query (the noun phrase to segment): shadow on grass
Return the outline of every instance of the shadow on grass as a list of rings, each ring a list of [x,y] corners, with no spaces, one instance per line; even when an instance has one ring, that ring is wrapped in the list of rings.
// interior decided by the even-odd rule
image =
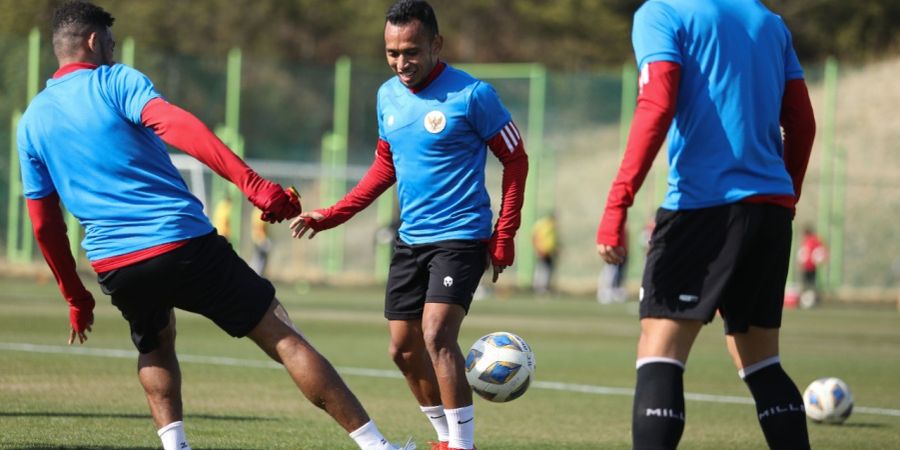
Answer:
[[[51,417],[64,418],[68,417],[73,418],[102,418],[106,419],[110,418],[127,419],[151,420],[151,416],[147,414],[121,413],[102,413],[80,412],[6,412],[0,411],[0,417]],[[280,420],[276,418],[252,416],[222,415],[210,414],[187,414],[186,417],[192,419],[200,419],[222,421],[269,421]]]

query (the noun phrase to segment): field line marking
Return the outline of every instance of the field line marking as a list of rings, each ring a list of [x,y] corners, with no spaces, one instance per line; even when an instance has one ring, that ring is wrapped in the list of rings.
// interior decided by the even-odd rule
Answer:
[[[8,343],[0,342],[0,350],[55,354],[73,354],[122,359],[135,359],[137,350],[106,349],[32,344],[26,343]],[[547,381],[536,381],[531,384],[533,388],[600,395],[634,396],[634,389]],[[243,367],[281,369],[281,365],[272,361],[256,360],[184,354],[178,354],[179,361],[213,365]],[[685,399],[694,401],[729,404],[755,404],[751,398],[745,397],[717,395],[685,392]],[[402,375],[397,370],[387,370],[349,367],[335,367],[340,374],[370,377],[401,379]],[[900,409],[892,409],[854,406],[853,412],[858,413],[900,417]]]

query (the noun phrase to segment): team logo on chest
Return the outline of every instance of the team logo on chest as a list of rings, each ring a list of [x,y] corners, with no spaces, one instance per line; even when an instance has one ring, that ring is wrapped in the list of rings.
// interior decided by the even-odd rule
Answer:
[[[445,115],[440,111],[435,110],[430,112],[425,116],[424,121],[424,126],[427,131],[433,134],[439,133],[445,129],[447,122]]]

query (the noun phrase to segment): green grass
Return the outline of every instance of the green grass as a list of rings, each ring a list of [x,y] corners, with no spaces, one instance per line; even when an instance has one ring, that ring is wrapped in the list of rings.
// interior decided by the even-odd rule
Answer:
[[[67,336],[67,312],[52,283],[38,283],[31,279],[0,279],[0,449],[154,449],[160,446],[137,378],[134,354],[125,322],[94,285],[88,285],[98,298],[94,331],[86,345],[59,352]],[[249,341],[232,339],[201,317],[178,312],[178,350],[182,358],[187,435],[194,449],[354,449],[353,443],[329,417],[308,403],[281,369],[266,367],[266,357]],[[871,408],[887,409],[895,414],[900,407],[900,312],[883,309],[822,308],[810,311],[787,311],[782,341],[784,365],[801,388],[819,376],[839,376],[851,385],[858,410],[843,426],[809,425],[814,449],[900,449],[900,418]],[[635,304],[602,306],[586,298],[541,299],[512,295],[474,304],[459,341],[464,348],[486,332],[504,330],[520,334],[535,348],[538,381],[632,389],[634,380],[634,352],[638,329]],[[314,287],[304,291],[280,285],[279,297],[308,338],[344,373],[344,378],[388,437],[399,440],[411,434],[421,446],[434,435],[400,377],[355,374],[354,367],[397,373],[387,356],[387,332],[380,290],[343,290]],[[507,404],[493,404],[477,398],[477,443],[480,449],[630,449],[630,396],[551,390],[537,384],[522,398]],[[681,447],[687,449],[765,449],[752,405],[687,400],[688,420]],[[720,321],[703,330],[689,362],[684,384],[688,392],[749,398],[724,348]],[[223,357],[251,366],[223,365],[192,357]],[[34,344],[52,352],[25,351],[11,344]],[[109,355],[109,349],[124,350],[124,356]]]

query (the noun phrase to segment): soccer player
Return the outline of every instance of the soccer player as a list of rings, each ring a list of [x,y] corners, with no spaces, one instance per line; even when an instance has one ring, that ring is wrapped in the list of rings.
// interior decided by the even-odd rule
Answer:
[[[17,140],[25,196],[36,239],[69,307],[71,328],[68,344],[85,342],[93,321],[94,300],[77,275],[59,202],[78,219],[85,230],[83,245],[101,287],[129,323],[133,342],[138,351],[138,375],[165,450],[189,449],[183,426],[180,370],[175,351],[175,307],[203,315],[234,337],[249,337],[274,360],[282,364],[306,397],[333,417],[364,450],[392,449],[329,362],[304,339],[275,297],[273,285],[253,272],[211,225],[200,202],[190,192],[167,154],[165,142],[187,152],[239,187],[267,221],[279,222],[300,214],[300,201],[280,186],[259,176],[210,132],[196,117],[164,100],[147,77],[132,68],[113,62],[112,16],[97,5],[74,0],[58,7],[52,21],[53,47],[60,66],[43,91],[31,102],[19,125]]]
[[[535,222],[532,227],[532,244],[537,257],[537,263],[534,270],[533,279],[533,292],[540,295],[546,295],[551,293],[553,277],[556,266],[556,259],[559,251],[558,244],[556,216],[551,212]]]
[[[812,225],[807,224],[804,228],[803,235],[797,254],[797,261],[800,267],[801,277],[803,292],[801,296],[801,306],[806,307],[810,307],[816,305],[817,295],[817,269],[825,260],[827,256],[827,249],[815,231]],[[807,302],[802,301],[804,295],[807,299]]]
[[[387,63],[396,75],[382,85],[377,94],[379,137],[372,166],[362,180],[339,202],[330,207],[303,214],[291,223],[296,238],[340,225],[369,204],[397,181],[401,223],[386,288],[385,313],[391,335],[390,355],[404,376],[423,413],[429,418],[439,437],[434,449],[474,449],[474,412],[471,389],[465,377],[464,358],[457,342],[459,331],[490,257],[494,283],[502,271],[514,262],[514,237],[519,226],[528,162],[520,133],[492,87],[438,59],[443,43],[432,7],[425,1],[399,0],[387,12],[384,34]],[[492,213],[484,179],[487,148],[503,163],[501,208],[492,233]]]
[[[790,256],[792,218],[808,162],[816,126],[802,70],[792,46],[792,37],[782,19],[754,0],[652,0],[644,3],[634,16],[632,40],[640,72],[638,103],[624,157],[610,190],[596,240],[601,257],[610,264],[620,263],[626,254],[623,241],[626,213],[668,131],[669,189],[658,212],[642,281],[640,311],[641,332],[637,350],[637,376],[633,414],[633,445],[635,449],[675,449],[685,425],[683,374],[691,346],[700,329],[719,312],[723,318],[728,351],[756,402],[758,420],[769,446],[776,449],[809,449],[802,395],[780,364],[778,341],[784,290]]]

